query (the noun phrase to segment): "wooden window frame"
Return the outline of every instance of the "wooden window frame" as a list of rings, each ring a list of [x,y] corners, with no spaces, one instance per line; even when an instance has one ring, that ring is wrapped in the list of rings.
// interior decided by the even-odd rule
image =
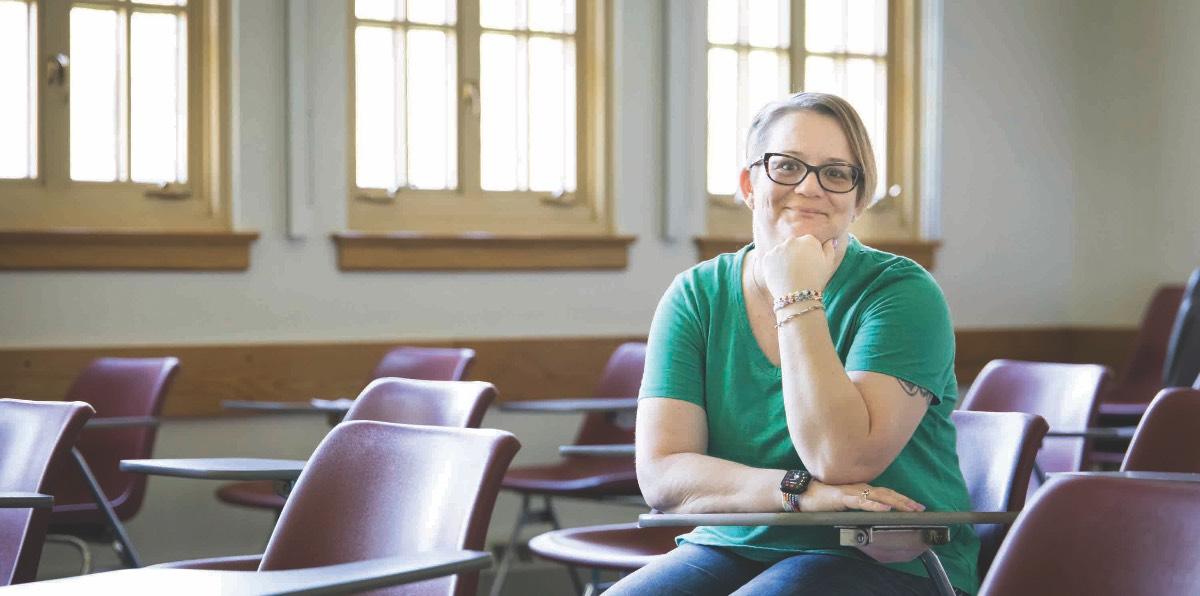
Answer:
[[[188,182],[164,187],[152,183],[71,181],[69,169],[69,107],[45,108],[65,91],[50,88],[44,77],[38,76],[38,170],[35,179],[0,179],[0,269],[77,269],[242,270],[248,268],[249,248],[258,233],[233,231],[231,163],[231,0],[190,0],[187,7],[188,63]],[[39,70],[49,56],[62,50],[69,54],[69,0],[39,0],[37,27]],[[173,7],[138,6],[139,11],[177,11]],[[102,6],[119,5],[111,0],[81,3]]]
[[[922,148],[920,144],[922,122],[920,113],[922,82],[920,78],[921,32],[919,28],[920,0],[888,0],[888,23],[887,84],[888,106],[887,171],[881,173],[885,195],[866,211],[852,227],[854,233],[867,242],[913,258],[927,267],[933,267],[934,253],[941,243],[924,238],[921,199],[924,193],[918,163]],[[739,247],[750,240],[750,216],[748,208],[732,196],[708,194],[706,183],[700,185],[705,201],[705,234],[694,239],[701,258],[708,258],[726,249]],[[794,89],[803,79],[806,53],[804,45],[804,0],[791,0],[791,19],[789,59]],[[705,31],[704,48],[709,47]]]
[[[354,45],[356,23],[353,0],[347,0],[347,153],[347,232],[333,234],[342,268],[396,269],[607,269],[625,267],[627,248],[634,238],[615,234],[612,221],[611,194],[612,135],[611,128],[612,0],[578,0],[576,34],[576,93],[577,135],[576,191],[556,194],[534,191],[484,191],[479,188],[479,121],[461,95],[457,103],[458,189],[449,190],[398,189],[394,192],[358,188],[356,178],[355,54]],[[458,89],[467,81],[478,81],[480,28],[477,2],[459,0],[455,27]],[[505,258],[489,258],[486,251],[501,251]],[[545,239],[541,246],[530,239]],[[457,247],[457,257],[447,247]]]

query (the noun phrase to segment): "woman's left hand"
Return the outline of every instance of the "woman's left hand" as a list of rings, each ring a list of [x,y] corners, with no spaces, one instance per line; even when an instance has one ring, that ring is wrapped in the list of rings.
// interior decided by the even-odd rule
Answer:
[[[773,297],[779,297],[792,292],[804,290],[824,291],[836,268],[838,239],[836,238],[823,242],[810,234],[799,237],[790,237],[766,252],[760,260],[760,265],[765,285]]]

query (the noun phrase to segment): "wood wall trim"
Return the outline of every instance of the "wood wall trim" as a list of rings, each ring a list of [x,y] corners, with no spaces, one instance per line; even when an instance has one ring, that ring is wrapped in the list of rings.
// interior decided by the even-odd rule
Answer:
[[[182,367],[170,391],[164,411],[167,417],[229,415],[220,408],[221,399],[303,400],[315,397],[354,396],[365,384],[375,362],[390,348],[397,345],[472,347],[478,354],[468,378],[493,382],[499,390],[501,401],[591,396],[606,361],[616,347],[626,341],[644,341],[639,337],[563,337],[539,338],[252,344],[226,345],[0,349],[0,396],[47,400],[62,399],[74,377],[93,359],[102,356],[146,357],[171,355],[180,358]],[[960,384],[969,384],[986,362],[996,358],[1069,362],[1095,362],[1108,365],[1118,372],[1134,342],[1135,328],[1083,328],[1049,327],[1041,328],[968,329],[956,330],[957,348],[956,370]]]
[[[204,231],[188,232],[166,231],[105,231],[64,229],[41,231],[0,231],[0,270],[206,270],[211,271],[246,270],[249,266],[250,247],[260,234],[252,231]]]
[[[876,249],[907,257],[920,264],[928,270],[932,270],[935,263],[935,253],[941,245],[941,241],[909,240],[864,240],[864,243]],[[750,238],[735,238],[702,236],[693,238],[697,248],[698,259],[702,261],[712,258],[719,254],[729,252],[735,252],[750,242]]]
[[[390,270],[560,270],[623,269],[627,268],[629,247],[637,238],[630,236],[565,236],[543,237],[508,236],[487,234],[437,235],[414,233],[379,234],[355,232],[341,232],[332,235],[337,247],[339,269],[353,271]]]

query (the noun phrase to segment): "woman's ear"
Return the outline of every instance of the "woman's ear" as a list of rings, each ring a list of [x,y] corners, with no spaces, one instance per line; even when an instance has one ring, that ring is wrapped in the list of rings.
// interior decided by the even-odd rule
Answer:
[[[740,173],[739,178],[738,194],[741,196],[736,198],[740,198],[752,211],[754,207],[753,192],[750,170],[747,168],[743,168]]]

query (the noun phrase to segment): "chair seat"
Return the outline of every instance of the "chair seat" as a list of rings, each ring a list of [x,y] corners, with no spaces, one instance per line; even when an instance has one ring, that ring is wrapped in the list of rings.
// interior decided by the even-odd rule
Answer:
[[[633,458],[567,458],[556,464],[528,466],[510,469],[503,479],[502,488],[521,492],[568,496],[574,495],[583,496],[640,495]]]
[[[217,497],[222,501],[235,505],[263,509],[281,510],[286,500],[275,492],[274,481],[247,481],[225,484],[219,487],[216,492]]]
[[[674,527],[639,528],[635,523],[624,523],[563,529],[544,533],[533,538],[529,543],[529,549],[542,558],[566,564],[596,569],[623,571],[636,571],[657,557],[675,548],[675,537],[687,533],[688,528]]]

